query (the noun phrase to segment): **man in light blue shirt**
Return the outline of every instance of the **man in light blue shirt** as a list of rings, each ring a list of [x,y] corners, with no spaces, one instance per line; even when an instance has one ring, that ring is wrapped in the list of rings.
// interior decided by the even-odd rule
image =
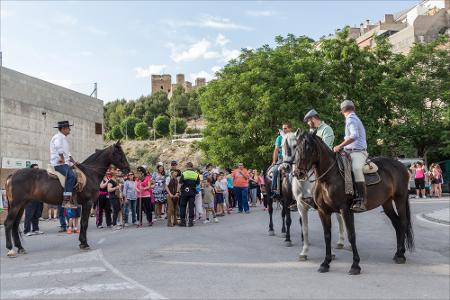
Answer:
[[[352,170],[354,175],[357,195],[354,200],[352,210],[359,212],[366,210],[366,189],[365,180],[363,172],[363,167],[365,164],[368,156],[367,149],[366,134],[365,129],[361,121],[355,113],[355,107],[353,102],[349,100],[346,100],[341,103],[341,112],[346,119],[345,130],[345,137],[343,142],[333,148],[336,153],[342,150],[342,149],[350,155],[352,162]]]
[[[282,148],[282,141],[283,139],[281,133],[276,137],[275,144],[275,146],[273,154],[272,165],[271,164],[272,170],[272,187],[271,185],[272,192],[272,196],[276,197],[280,195],[278,182],[279,180],[278,176],[279,174],[279,167],[283,161]],[[282,126],[282,133],[287,134],[285,133],[291,132],[291,128],[290,124],[284,123]]]

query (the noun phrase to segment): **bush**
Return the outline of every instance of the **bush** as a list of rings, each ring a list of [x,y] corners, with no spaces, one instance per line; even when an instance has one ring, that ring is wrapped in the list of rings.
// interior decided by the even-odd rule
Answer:
[[[149,132],[147,124],[148,123],[142,122],[138,123],[137,123],[134,128],[134,132],[136,136],[137,137],[141,140],[144,140],[149,138]]]
[[[131,139],[132,139],[136,138],[135,131],[134,131],[136,124],[141,122],[138,118],[132,117],[128,117],[124,120],[123,120],[120,126],[121,126],[122,135]]]
[[[172,118],[170,121],[170,134],[172,135],[177,134],[181,134],[185,132],[187,125],[186,121],[184,119],[178,118]]]
[[[201,129],[197,128],[193,128],[189,127],[187,129],[186,127],[185,133],[188,134],[194,134],[201,133]]]
[[[121,130],[121,126],[119,125],[115,125],[111,130],[109,134],[111,140],[117,140],[123,138],[123,135]]]
[[[169,133],[169,127],[170,121],[169,117],[163,115],[159,115],[161,116],[156,117],[153,122],[153,127],[156,132],[157,135],[160,136],[167,136]]]

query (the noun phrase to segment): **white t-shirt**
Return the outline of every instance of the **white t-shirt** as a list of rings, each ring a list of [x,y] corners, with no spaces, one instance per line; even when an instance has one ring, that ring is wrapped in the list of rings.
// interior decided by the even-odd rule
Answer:
[[[216,180],[215,187],[221,189],[222,191],[222,193],[226,193],[228,190],[227,183],[226,179],[221,179],[223,180],[217,181]]]
[[[60,157],[61,156],[58,155],[63,154],[64,158],[64,164],[69,164],[70,151],[69,150],[69,144],[65,135],[60,132],[56,133],[51,140],[50,145],[50,164],[53,166],[61,165],[62,164],[58,162]]]

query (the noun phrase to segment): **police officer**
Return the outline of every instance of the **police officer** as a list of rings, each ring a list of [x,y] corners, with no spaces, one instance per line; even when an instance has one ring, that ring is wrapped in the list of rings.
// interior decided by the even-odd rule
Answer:
[[[180,180],[181,189],[180,187],[181,194],[180,205],[180,221],[179,226],[186,227],[186,207],[189,203],[189,221],[188,226],[191,227],[193,226],[194,214],[195,196],[197,192],[196,188],[200,183],[200,179],[199,175],[193,168],[193,164],[189,161],[186,165],[186,170],[182,174]]]

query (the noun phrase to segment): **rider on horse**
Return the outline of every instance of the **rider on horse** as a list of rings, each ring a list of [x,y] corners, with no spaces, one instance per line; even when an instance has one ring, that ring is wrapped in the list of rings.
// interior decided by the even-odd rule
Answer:
[[[71,129],[70,128],[71,126],[68,121],[59,121],[57,126],[53,127],[58,129],[58,133],[53,136],[50,143],[50,163],[54,168],[58,172],[66,177],[63,198],[62,207],[77,208],[74,198],[73,192],[76,181],[76,176],[72,169],[69,165],[69,163],[75,163],[70,154],[69,145],[66,136],[70,134]]]
[[[279,177],[278,179],[279,171],[279,167],[283,161],[282,148],[282,141],[283,139],[281,134],[278,134],[275,141],[275,146],[273,154],[272,165],[272,188],[271,186],[272,192],[272,196],[276,197],[280,195],[278,185]],[[283,133],[285,134],[289,132],[291,132],[291,128],[289,124],[287,123],[283,123],[282,128]]]
[[[312,132],[316,131],[316,136],[322,139],[327,146],[332,149],[335,137],[333,130],[330,126],[320,119],[320,117],[318,113],[315,109],[311,109],[305,116],[304,121],[309,125],[311,133]],[[315,207],[314,202],[311,198],[307,198],[302,200],[312,207]]]
[[[345,125],[345,137],[343,142],[333,148],[334,152],[339,152],[343,149],[350,156],[352,163],[352,169],[354,176],[357,194],[354,200],[352,210],[360,212],[366,210],[366,191],[365,178],[363,172],[363,168],[368,157],[366,137],[365,129],[361,121],[357,116],[355,112],[355,106],[353,102],[349,100],[344,100],[340,106],[341,112],[344,116],[346,120]]]

